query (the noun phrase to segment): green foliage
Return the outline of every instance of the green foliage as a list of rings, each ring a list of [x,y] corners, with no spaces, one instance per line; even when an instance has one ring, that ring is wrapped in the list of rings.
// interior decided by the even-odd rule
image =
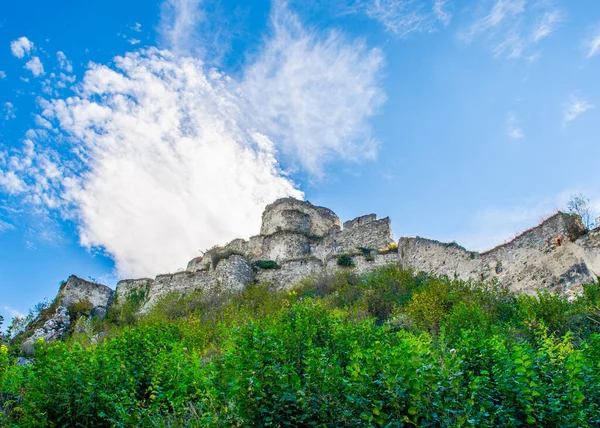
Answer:
[[[89,317],[93,308],[92,304],[88,299],[83,299],[73,304],[68,308],[70,316],[72,320],[76,320],[82,316]]]
[[[290,291],[276,290],[266,284],[252,284],[236,295],[223,292],[215,294],[166,295],[150,312],[130,322],[117,324],[108,319],[106,340],[94,346],[74,338],[64,342],[36,345],[35,365],[16,366],[9,348],[0,347],[0,425],[28,427],[47,426],[324,426],[425,426],[448,427],[542,426],[594,427],[600,420],[600,335],[597,327],[598,285],[587,286],[582,297],[572,302],[545,293],[518,298],[498,286],[463,282],[404,271],[390,265],[358,277],[352,270],[309,278]],[[130,295],[133,307],[140,302]]]
[[[355,263],[353,259],[350,255],[346,254],[343,254],[338,256],[337,261],[337,265],[343,267],[355,267]]]
[[[144,303],[147,301],[149,289],[145,288],[132,289],[123,300],[117,299],[109,309],[107,316],[107,321],[116,325],[132,325],[136,323],[138,318],[138,313]]]
[[[267,270],[272,269],[278,269],[279,267],[277,263],[275,261],[271,260],[260,260],[253,263],[253,266],[258,269],[263,269]]]

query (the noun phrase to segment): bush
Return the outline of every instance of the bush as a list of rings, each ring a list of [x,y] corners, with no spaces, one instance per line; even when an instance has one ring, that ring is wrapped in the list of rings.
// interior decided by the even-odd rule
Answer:
[[[77,320],[79,317],[84,316],[89,317],[93,308],[92,304],[88,299],[83,299],[68,307],[70,318],[73,320]]]
[[[275,261],[271,260],[260,260],[253,263],[253,266],[257,268],[258,269],[263,269],[267,270],[272,269],[279,269],[278,265]]]
[[[343,254],[338,256],[337,261],[337,265],[343,267],[355,267],[355,263],[353,259],[350,255],[346,254]]]
[[[310,278],[290,291],[274,289],[266,284],[251,284],[237,295],[196,293],[182,297],[174,294],[165,296],[150,313],[129,326],[114,326],[109,338],[94,346],[81,345],[77,335],[65,342],[36,345],[35,364],[16,367],[10,348],[0,346],[0,426],[326,426],[482,426],[542,426],[593,427],[600,421],[600,335],[591,330],[590,312],[597,306],[598,290],[587,286],[584,297],[572,302],[549,295],[518,298],[497,286],[463,282],[400,270],[391,265],[360,276],[351,270]]]

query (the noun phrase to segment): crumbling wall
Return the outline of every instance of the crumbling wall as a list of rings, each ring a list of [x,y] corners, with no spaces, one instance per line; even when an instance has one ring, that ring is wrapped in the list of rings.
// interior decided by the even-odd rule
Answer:
[[[392,233],[391,224],[389,217],[377,220],[374,214],[360,217],[344,223],[344,229],[337,235],[335,240],[337,245],[345,252],[352,252],[359,248],[366,248],[376,250],[384,248],[394,242]]]
[[[139,279],[126,279],[122,280],[117,283],[115,291],[116,301],[120,302],[124,302],[132,293],[142,294],[147,296],[152,285],[155,280],[148,278],[143,278]]]
[[[88,301],[92,306],[92,311],[102,311],[105,313],[112,302],[114,297],[114,292],[110,287],[100,284],[84,280],[72,274],[65,284],[61,287],[57,296],[59,304],[68,308],[82,301]]]
[[[311,251],[309,237],[306,235],[284,231],[272,234],[263,238],[262,243],[262,248],[258,258],[264,260],[273,260],[278,262],[282,262],[288,260],[309,255]]]
[[[256,282],[268,282],[272,284],[277,288],[290,288],[302,279],[319,272],[323,271],[323,262],[315,257],[310,257],[300,259],[287,261],[281,264],[279,269],[258,270],[255,276]]]
[[[315,206],[306,201],[302,201],[292,198],[281,198],[266,207],[262,217],[261,236],[270,235],[277,232],[286,231],[301,233],[318,237],[323,237],[340,230],[340,220],[334,212],[326,208]]]
[[[445,275],[463,280],[484,281],[493,281],[518,293],[534,293],[539,289],[544,289],[571,297],[581,292],[582,285],[594,282],[596,278],[589,262],[590,256],[586,258],[585,249],[577,243],[586,232],[578,216],[558,213],[543,221],[540,225],[524,232],[511,241],[483,253],[471,252],[455,244],[446,244],[422,238],[402,238],[399,242],[399,259],[401,266],[438,275]]]

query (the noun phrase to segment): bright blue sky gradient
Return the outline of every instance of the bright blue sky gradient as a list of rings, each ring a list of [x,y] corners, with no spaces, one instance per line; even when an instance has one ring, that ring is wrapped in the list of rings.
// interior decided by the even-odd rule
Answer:
[[[43,297],[54,298],[59,282],[72,273],[113,285],[118,278],[140,272],[155,274],[150,267],[136,269],[139,259],[124,260],[125,243],[140,239],[143,250],[169,261],[171,268],[182,267],[201,249],[226,242],[231,235],[258,233],[259,214],[270,195],[282,193],[290,181],[312,202],[332,208],[344,220],[370,212],[391,216],[396,237],[416,235],[457,242],[469,248],[484,249],[499,244],[565,205],[570,194],[584,192],[600,210],[600,145],[598,139],[600,123],[600,5],[597,1],[505,0],[403,2],[399,0],[336,2],[326,7],[319,4],[221,1],[217,4],[195,0],[72,2],[6,3],[0,11],[0,273],[0,313],[7,318],[24,313]],[[145,48],[169,49],[173,56],[164,61],[183,71],[186,58],[194,58],[197,75],[209,75],[211,66],[233,80],[223,80],[226,93],[200,95],[191,110],[205,124],[216,114],[213,103],[233,96],[241,113],[227,118],[242,130],[267,136],[273,146],[255,146],[237,133],[231,147],[248,147],[274,155],[282,170],[274,176],[261,176],[264,167],[248,161],[248,175],[261,177],[251,190],[255,201],[240,202],[236,192],[248,191],[244,179],[220,185],[220,179],[201,179],[202,186],[173,185],[166,200],[136,202],[136,193],[153,192],[153,183],[136,177],[131,207],[109,197],[122,191],[120,183],[109,183],[96,162],[109,147],[100,145],[88,160],[77,163],[74,148],[79,143],[71,130],[56,122],[45,124],[38,118],[47,102],[82,95],[84,72],[102,66],[115,70],[114,57],[138,51],[141,59],[150,57]],[[74,197],[63,176],[55,178],[53,191],[40,187],[40,177],[27,170],[26,132],[46,126],[46,133],[33,138],[36,149],[43,146],[61,172],[65,167],[84,189]],[[198,170],[233,163],[213,140],[207,151],[197,152],[209,133],[181,130],[195,138],[185,153],[194,154]],[[142,171],[160,159],[160,142],[150,149],[128,136],[120,144],[127,148],[128,167],[133,169],[138,155]],[[133,226],[150,216],[160,216],[147,227],[181,221],[180,227],[147,237]],[[146,83],[121,89],[126,98],[149,103],[155,90]],[[196,172],[183,168],[158,180],[189,183]],[[34,47],[19,59],[10,44],[24,36]],[[37,56],[45,72],[37,76],[23,66]],[[99,197],[89,185],[92,175],[107,188]],[[119,217],[109,211],[95,219],[94,208],[113,205]],[[58,50],[72,63],[72,74],[59,65]],[[110,223],[132,218],[132,227],[112,228]],[[133,60],[139,67],[149,67],[157,58]],[[247,214],[246,222],[227,216],[233,210]],[[321,134],[320,129],[338,128],[348,122],[348,130]],[[106,106],[102,96],[88,94],[88,100]],[[11,172],[25,184],[19,188],[7,178]],[[171,249],[196,248],[182,256]],[[119,123],[115,108],[108,123]],[[234,174],[244,176],[246,166],[239,166]],[[159,169],[148,173],[154,177],[164,173]],[[221,202],[207,202],[228,194]],[[82,201],[93,201],[86,211]],[[377,142],[372,146],[361,144],[366,140]],[[190,93],[186,87],[173,93]],[[342,100],[330,107],[328,100]],[[52,193],[53,202],[42,199]]]

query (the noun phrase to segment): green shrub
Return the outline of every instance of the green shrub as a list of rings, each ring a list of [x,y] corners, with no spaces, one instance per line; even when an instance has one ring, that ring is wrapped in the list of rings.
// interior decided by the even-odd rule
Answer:
[[[350,255],[346,254],[343,254],[338,256],[337,261],[337,265],[343,267],[355,267],[355,263],[353,259]]]
[[[72,320],[77,320],[79,317],[84,316],[89,317],[93,308],[92,304],[88,299],[83,299],[79,301],[68,307],[69,314]]]
[[[278,265],[275,261],[271,260],[260,260],[253,263],[254,264],[252,265],[258,269],[270,270],[268,269],[279,269]]]
[[[309,278],[290,291],[278,290],[267,284],[251,284],[235,295],[224,293],[193,293],[187,296],[166,295],[151,312],[130,325],[109,325],[113,329],[103,342],[90,346],[75,336],[67,341],[36,345],[35,364],[21,367],[15,365],[12,349],[0,346],[0,426],[223,426],[424,426],[447,427],[544,426],[593,427],[600,421],[600,335],[591,330],[593,311],[598,301],[594,289],[588,289],[582,298],[570,302],[550,295],[518,298],[498,286],[464,282],[401,270],[388,265],[361,276],[350,270]]]

